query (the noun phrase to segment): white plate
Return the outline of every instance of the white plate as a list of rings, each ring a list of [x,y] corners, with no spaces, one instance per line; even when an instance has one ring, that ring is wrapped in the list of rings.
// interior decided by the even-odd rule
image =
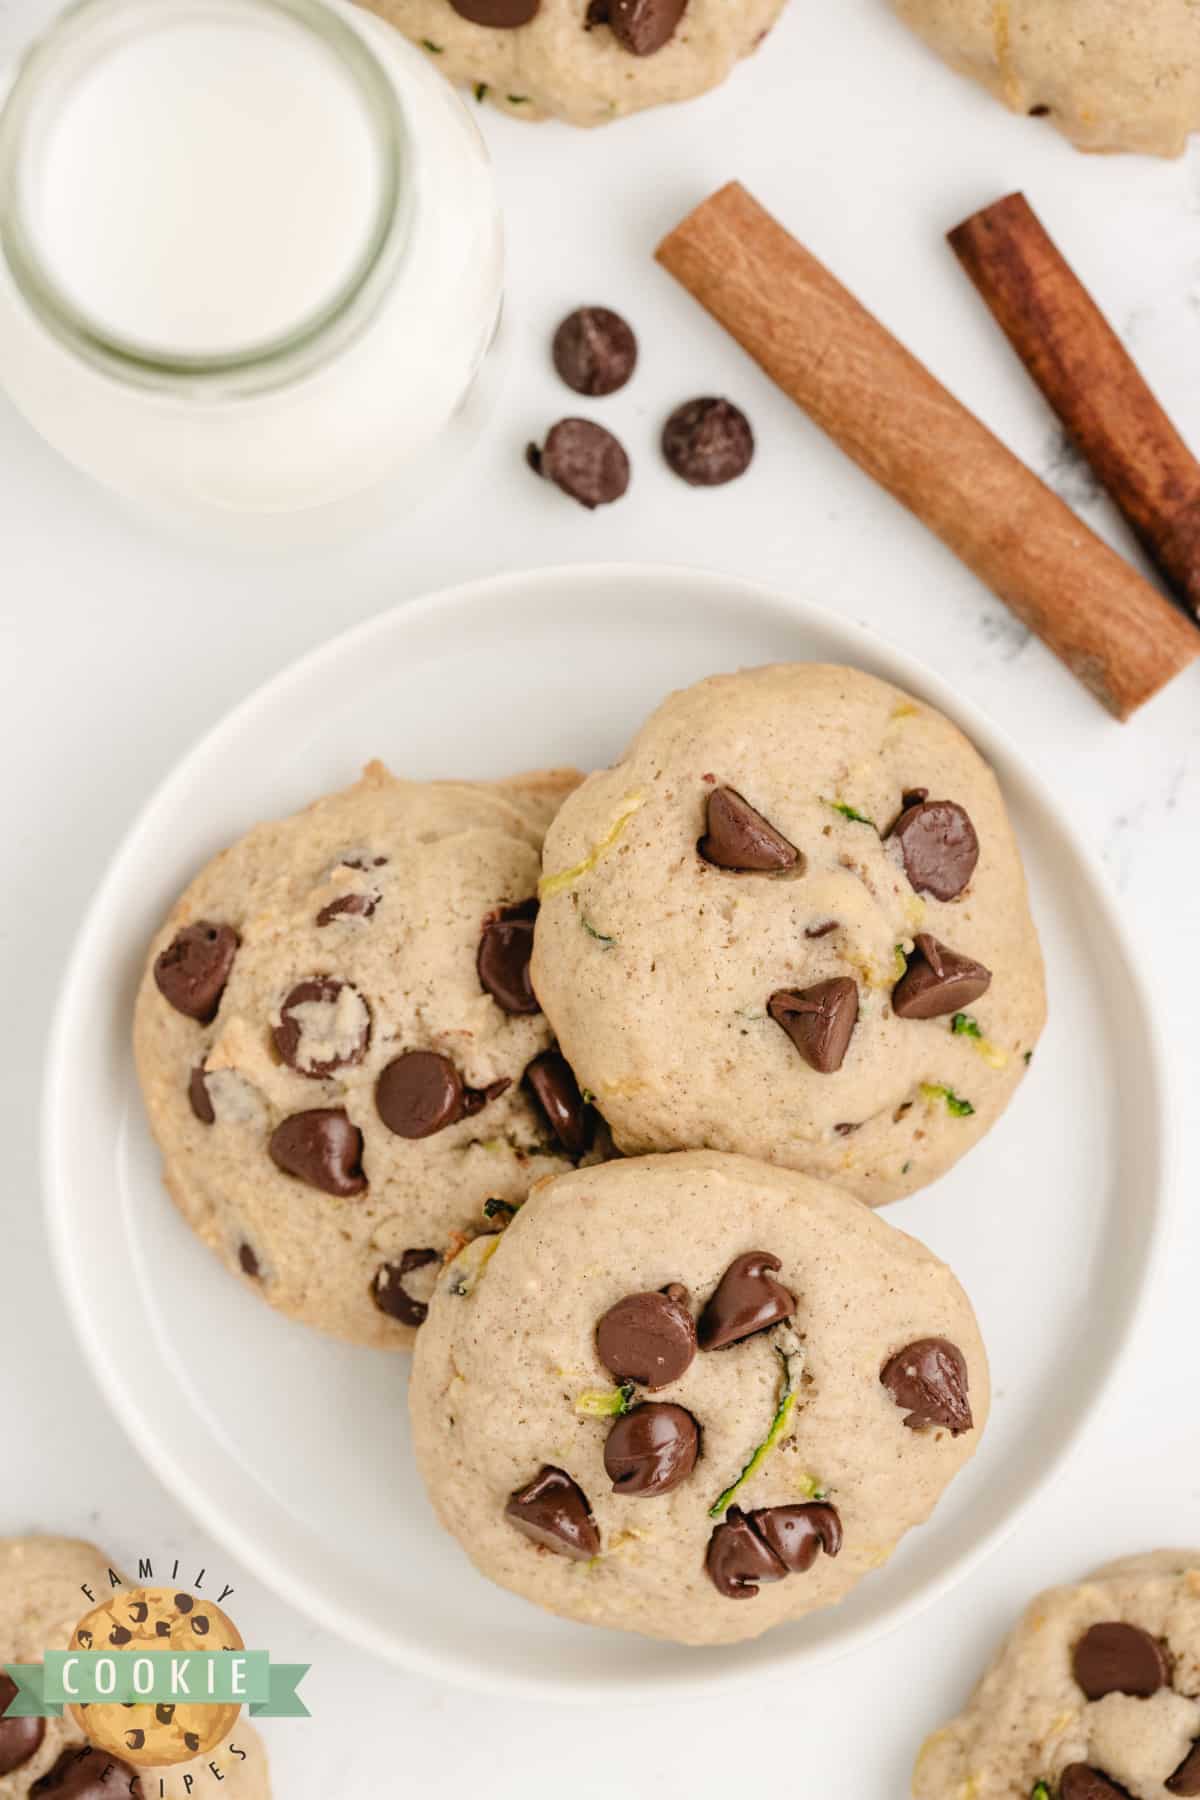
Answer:
[[[397,608],[310,655],[243,704],[183,760],[140,816],[96,896],[65,980],[47,1071],[44,1150],[52,1237],[67,1298],[90,1363],[123,1424],[161,1478],[216,1537],[289,1600],[355,1641],[422,1672],[512,1693],[602,1700],[700,1689],[833,1657],[894,1626],[965,1575],[1035,1501],[1100,1401],[1133,1322],[1163,1223],[1167,1134],[1161,1056],[1134,958],[1099,878],[1044,787],[993,728],[924,669],[855,626],[811,607],[720,576],[635,565],[509,575]],[[839,1608],[743,1646],[696,1651],[559,1622],[485,1582],[435,1525],[409,1456],[404,1391],[408,1359],[339,1345],[274,1314],[234,1281],[187,1230],[168,1201],[138,1099],[129,1045],[131,1006],[146,942],[197,865],[245,828],[349,781],[373,754],[407,776],[492,776],[533,766],[606,764],[666,692],[709,673],[782,658],[849,661],[903,685],[954,716],[998,769],[1025,852],[1050,975],[1051,1020],[1029,1079],[1001,1125],[948,1178],[888,1213],[950,1261],[975,1301],[991,1356],[996,1404],[979,1456],[941,1502],[935,1517]]]

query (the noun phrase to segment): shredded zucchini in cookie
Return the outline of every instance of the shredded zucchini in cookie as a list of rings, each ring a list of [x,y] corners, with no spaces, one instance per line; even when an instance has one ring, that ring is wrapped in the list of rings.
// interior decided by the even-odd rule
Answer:
[[[755,1474],[788,1431],[798,1392],[799,1383],[804,1362],[804,1349],[796,1333],[787,1326],[773,1333],[773,1347],[782,1364],[782,1380],[778,1404],[766,1436],[756,1448],[735,1481],[721,1493],[709,1510],[710,1518],[720,1518],[745,1483]]]
[[[1006,1052],[984,1036],[976,1020],[968,1013],[960,1012],[953,1015],[951,1022],[951,1030],[953,1034],[968,1037],[988,1065],[996,1069],[1003,1069],[1009,1060]]]
[[[920,1090],[922,1096],[928,1101],[944,1100],[948,1111],[955,1117],[971,1117],[975,1111],[973,1104],[967,1099],[958,1095],[948,1086],[941,1084],[921,1083]]]
[[[572,887],[586,874],[613,848],[630,821],[645,801],[645,796],[639,793],[628,794],[622,803],[625,809],[618,816],[606,834],[579,863],[567,869],[542,877],[538,884],[538,899],[545,900]]]
[[[846,802],[825,800],[825,804],[849,821],[863,824],[877,830],[876,822]]]
[[[453,1297],[466,1298],[472,1295],[485,1273],[487,1264],[500,1243],[500,1234],[490,1234],[472,1240],[459,1251],[450,1264],[451,1272],[448,1291]],[[471,1260],[467,1260],[475,1244],[481,1246]]]
[[[635,1390],[631,1382],[612,1390],[584,1392],[577,1397],[574,1410],[580,1416],[600,1418],[622,1416],[631,1409]]]

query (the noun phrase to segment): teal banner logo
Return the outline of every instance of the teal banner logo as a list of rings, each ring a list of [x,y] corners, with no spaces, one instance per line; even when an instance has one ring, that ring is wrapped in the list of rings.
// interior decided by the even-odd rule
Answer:
[[[2,1717],[60,1717],[66,1704],[87,1705],[173,1702],[182,1705],[245,1705],[251,1717],[310,1717],[296,1690],[311,1664],[270,1664],[269,1652],[240,1650],[197,1651],[189,1650],[140,1651],[48,1650],[42,1663],[3,1665],[19,1691]]]

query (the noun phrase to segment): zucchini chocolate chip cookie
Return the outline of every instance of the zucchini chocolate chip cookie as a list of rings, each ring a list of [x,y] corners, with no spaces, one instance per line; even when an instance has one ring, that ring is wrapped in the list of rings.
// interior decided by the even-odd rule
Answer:
[[[667,699],[615,767],[590,776],[567,800],[547,835],[532,980],[570,1063],[627,1154],[701,1146],[761,1157],[837,1183],[872,1205],[893,1200],[939,1177],[995,1123],[1024,1074],[1044,1020],[1043,966],[1018,851],[994,775],[964,736],[936,710],[855,669],[801,663],[713,677]]]
[[[1200,1551],[1157,1551],[1112,1562],[1078,1585],[1055,1588],[1038,1596],[1003,1646],[960,1716],[928,1739],[920,1755],[911,1786],[915,1800],[1011,1800],[1163,1800],[1200,1795]]]
[[[371,8],[419,45],[452,81],[472,84],[477,100],[488,100],[515,116],[532,120],[551,114],[583,127],[601,124],[646,107],[692,98],[722,83],[740,58],[755,50],[781,12],[787,0],[607,0],[370,0]]]
[[[169,1189],[189,1223],[241,1280],[285,1312],[354,1341],[394,1347],[410,1343],[442,1257],[482,1224],[484,1200],[520,1201],[536,1176],[563,1169],[591,1153],[596,1120],[553,1041],[529,980],[542,832],[575,775],[560,773],[489,785],[400,782],[373,763],[358,784],[282,821],[258,826],[198,874],[153,942],[137,1005],[135,1036],[138,1071]]]
[[[974,1452],[988,1413],[986,1356],[970,1304],[951,1272],[921,1245],[842,1193],[792,1172],[709,1151],[610,1163],[541,1183],[497,1239],[476,1238],[441,1273],[415,1354],[410,1396],[415,1454],[439,1518],[486,1576],[558,1614],[696,1645],[741,1640],[839,1601],[929,1515],[946,1486]]]

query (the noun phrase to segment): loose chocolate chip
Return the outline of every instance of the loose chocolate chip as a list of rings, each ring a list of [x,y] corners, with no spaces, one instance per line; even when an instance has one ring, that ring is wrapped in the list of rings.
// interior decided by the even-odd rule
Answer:
[[[439,1252],[431,1249],[405,1249],[399,1263],[384,1262],[376,1272],[371,1284],[371,1297],[378,1309],[403,1324],[415,1328],[422,1325],[428,1314],[428,1304],[411,1296],[404,1287],[404,1278],[414,1270],[442,1261]]]
[[[973,1418],[968,1396],[969,1382],[966,1361],[958,1347],[944,1338],[934,1337],[913,1342],[892,1356],[883,1366],[879,1378],[897,1406],[909,1412],[903,1424],[914,1431],[936,1426],[948,1430],[954,1437],[973,1428]]]
[[[750,425],[740,410],[724,399],[707,397],[693,400],[676,409],[668,419],[662,433],[662,452],[670,468],[690,485],[707,487],[725,484],[744,474],[754,455],[754,440]]]
[[[757,1596],[758,1584],[782,1580],[788,1572],[781,1560],[753,1528],[749,1519],[739,1508],[730,1507],[724,1521],[712,1531],[706,1554],[706,1569],[710,1579],[723,1597],[748,1598]]]
[[[1132,1800],[1127,1790],[1085,1763],[1074,1763],[1065,1768],[1060,1779],[1059,1800]]]
[[[555,483],[564,492],[589,510],[614,502],[624,495],[629,485],[630,463],[624,448],[612,433],[590,421],[568,417],[552,427],[541,450],[531,444],[527,450],[527,460],[534,471]]]
[[[536,900],[503,910],[484,924],[477,954],[477,973],[481,985],[505,1012],[515,1015],[533,1014],[541,1010],[531,984],[529,969],[537,908]]]
[[[1174,1773],[1165,1781],[1164,1786],[1171,1794],[1184,1797],[1188,1800],[1200,1795],[1200,1741],[1196,1741]]]
[[[109,1642],[113,1645],[119,1647],[129,1643],[132,1638],[132,1633],[126,1628],[120,1625],[115,1625],[109,1635]]]
[[[334,922],[338,918],[347,916],[368,919],[372,917],[378,903],[376,896],[362,893],[352,893],[340,897],[329,903],[318,912],[316,920],[317,927],[324,927]]]
[[[604,1314],[597,1325],[597,1350],[602,1362],[618,1382],[634,1382],[653,1391],[679,1379],[692,1362],[696,1351],[696,1328],[687,1304],[686,1291],[676,1285],[658,1292],[641,1292],[627,1295]]]
[[[207,1126],[215,1123],[215,1111],[208,1091],[203,1064],[197,1064],[191,1071],[188,1084],[188,1095],[191,1108],[196,1118]]]
[[[726,1270],[701,1315],[697,1330],[700,1349],[707,1351],[721,1349],[766,1329],[791,1316],[796,1310],[796,1300],[772,1275],[782,1267],[779,1257],[756,1249],[737,1257]]]
[[[505,1508],[505,1517],[519,1530],[539,1546],[578,1561],[590,1560],[600,1552],[600,1537],[586,1497],[574,1481],[562,1470],[552,1466],[544,1466],[530,1483],[512,1494]]]
[[[378,1079],[375,1096],[377,1110],[384,1124],[397,1135],[411,1139],[421,1139],[432,1135],[460,1120],[466,1113],[466,1090],[458,1070],[447,1057],[431,1051],[410,1051],[389,1063]]]
[[[1122,1622],[1113,1621],[1093,1625],[1076,1644],[1073,1654],[1073,1671],[1076,1681],[1089,1700],[1096,1701],[1113,1692],[1142,1697],[1153,1695],[1169,1681],[1169,1670],[1161,1645],[1142,1628]]]
[[[818,1073],[833,1073],[841,1068],[858,1018],[859,1002],[857,985],[851,977],[834,977],[802,990],[778,990],[769,997],[767,1009],[770,1016],[783,1030],[809,1065]]]
[[[904,974],[892,989],[892,1006],[896,1016],[905,1019],[928,1019],[954,1013],[968,1006],[989,989],[992,975],[984,965],[952,950],[928,933],[920,933],[915,940],[915,949]]]
[[[320,1108],[301,1112],[284,1119],[271,1136],[268,1147],[271,1158],[279,1168],[318,1189],[338,1197],[351,1197],[364,1191],[368,1184],[361,1166],[363,1135],[352,1123],[344,1110]]]
[[[167,948],[160,953],[154,965],[155,981],[164,998],[179,1012],[201,1023],[210,1023],[216,1014],[241,940],[230,926],[199,921],[180,930]]]
[[[136,1771],[123,1761],[96,1747],[72,1748],[64,1751],[47,1773],[34,1782],[29,1791],[31,1800],[50,1794],[54,1800],[143,1800],[143,1787]]]
[[[564,1057],[558,1052],[548,1051],[535,1058],[526,1069],[524,1079],[545,1116],[562,1149],[571,1157],[583,1156],[590,1146],[594,1128],[594,1111],[584,1102],[573,1073]]]
[[[177,1611],[187,1614],[193,1610],[194,1602],[193,1596],[185,1592],[179,1592],[174,1595],[174,1605]]]
[[[137,1728],[132,1728],[124,1734],[127,1747],[133,1751],[143,1749],[145,1741],[145,1733],[143,1729]]]
[[[526,25],[537,15],[541,0],[451,0],[452,7],[459,15],[470,22],[493,29],[510,29]]]
[[[0,1776],[4,1776],[21,1767],[33,1757],[41,1745],[45,1732],[45,1720],[41,1718],[4,1718],[4,1714],[17,1696],[18,1689],[14,1681],[0,1669]]]
[[[671,39],[687,7],[688,0],[603,0],[603,18],[595,18],[589,10],[589,23],[607,22],[621,47],[633,55],[644,56],[657,52]]]
[[[909,881],[916,892],[932,894],[937,900],[948,901],[957,897],[969,883],[979,859],[979,843],[968,813],[954,801],[928,801],[925,790],[914,790],[904,795],[905,808],[887,835],[898,842]]]
[[[822,1548],[829,1557],[836,1557],[841,1549],[843,1538],[840,1516],[833,1505],[817,1502],[798,1505],[784,1505],[754,1511],[749,1515],[754,1528],[790,1572],[804,1573],[810,1569]]]
[[[636,365],[638,350],[636,338],[631,328],[621,316],[607,308],[587,306],[577,309],[562,321],[554,335],[552,351],[554,365],[563,382],[575,392],[590,397],[602,397],[617,391],[629,381]]]
[[[698,842],[697,851],[707,862],[728,870],[742,872],[764,872],[781,870],[797,863],[799,854],[795,847],[738,793],[730,787],[720,787],[709,793],[706,815],[706,833]]]
[[[616,1420],[606,1440],[604,1454],[605,1468],[616,1492],[628,1496],[654,1497],[671,1491],[690,1475],[696,1463],[699,1447],[699,1430],[692,1413],[673,1403],[648,1402],[638,1405]]]
[[[155,1707],[155,1715],[157,1723],[170,1725],[173,1721],[176,1707],[173,1703],[158,1703]]]
[[[281,1004],[279,1021],[272,1033],[276,1049],[286,1064],[308,1078],[321,1079],[363,1060],[370,1038],[371,1014],[366,1002],[353,985],[335,978],[321,976],[307,979],[294,986]]]
[[[257,1255],[249,1243],[243,1242],[239,1245],[238,1258],[240,1266],[244,1273],[253,1278],[258,1278],[260,1274],[260,1265]]]

